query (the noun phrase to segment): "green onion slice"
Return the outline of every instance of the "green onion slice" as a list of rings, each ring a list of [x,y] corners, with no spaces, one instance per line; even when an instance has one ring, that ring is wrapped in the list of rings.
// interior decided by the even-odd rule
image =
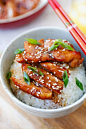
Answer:
[[[45,75],[40,71],[37,73],[42,76]]]
[[[65,87],[67,86],[69,80],[68,77],[67,71],[65,70],[63,75],[63,79]]]
[[[25,40],[34,45],[41,45],[38,41],[34,39],[26,38]]]
[[[21,49],[17,49],[14,53],[15,54],[20,54],[26,49],[22,48]]]
[[[62,42],[61,38],[60,40],[59,38],[58,41],[57,39],[49,49],[49,51],[51,51],[58,47],[60,45],[64,48],[66,48],[68,50],[74,51],[74,50],[71,46],[66,43]]]
[[[41,71],[37,71],[39,70],[35,67],[28,66],[29,69],[33,71],[33,72],[38,74],[42,76],[43,75],[44,75]]]
[[[30,79],[27,73],[25,72],[23,74],[24,80],[29,86],[30,84]]]
[[[76,83],[76,84],[83,92],[83,84],[76,78],[75,77]]]
[[[37,68],[35,67],[28,66],[28,68],[34,72],[37,72]]]
[[[6,77],[8,78],[6,79],[10,79],[11,75],[11,72],[8,72]]]
[[[51,51],[57,48],[60,44],[59,43],[58,44],[56,40],[51,47],[50,46],[49,51]]]

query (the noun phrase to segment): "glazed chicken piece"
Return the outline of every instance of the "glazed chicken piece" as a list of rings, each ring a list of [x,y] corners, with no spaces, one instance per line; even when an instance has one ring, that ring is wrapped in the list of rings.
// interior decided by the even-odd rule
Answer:
[[[16,61],[20,63],[24,63],[25,62],[24,58],[23,54],[24,56],[24,52],[20,53],[22,54],[16,54],[15,59]]]
[[[72,51],[68,50],[64,48],[60,45],[58,48],[52,51],[49,51],[50,46],[54,43],[55,40],[49,40],[49,38],[47,42],[47,40],[43,43],[40,44],[42,45],[33,45],[31,44],[27,41],[24,42],[24,46],[25,50],[23,55],[22,55],[24,60],[21,61],[22,64],[24,61],[25,61],[29,63],[30,62],[34,63],[46,61],[52,61],[50,60],[55,61],[57,61],[62,63],[64,62],[70,64],[68,65],[72,67],[76,67],[78,66],[82,63],[84,59],[80,57],[82,56],[81,55],[80,52],[74,51],[76,50]],[[21,59],[17,58],[19,59],[15,61],[17,61]]]
[[[14,85],[18,86],[19,88],[20,89],[25,92],[34,96],[40,99],[50,99],[52,96],[52,92],[48,89],[47,88],[34,85],[33,81],[32,83],[31,81],[31,85],[28,85],[23,79],[21,80],[17,79],[13,77],[11,77],[12,81],[13,81]]]
[[[50,58],[49,54],[48,54],[46,49],[44,49],[43,44],[39,45],[33,45],[31,44],[27,41],[24,42],[24,47],[26,52],[24,56],[25,60],[26,58],[28,62],[29,61],[36,63],[36,62],[40,62],[48,60],[52,60],[52,58]]]
[[[64,83],[56,77],[51,74],[48,72],[42,69],[38,68],[37,67],[38,72],[37,70],[38,73],[41,71],[44,75],[40,75],[36,73],[29,69],[28,66],[31,66],[28,64],[22,64],[22,71],[27,73],[31,79],[35,80],[35,81],[44,86],[50,89],[54,92],[58,94],[61,94],[61,91],[63,88]]]
[[[37,62],[40,61],[40,59],[41,58],[40,55],[41,55],[41,52],[43,56],[42,50],[40,51],[41,48],[43,49],[43,45],[44,45],[44,39],[38,40],[39,43],[42,45],[38,46],[37,45],[33,45],[29,43],[27,41],[24,42],[25,45],[25,48],[26,48],[27,52],[25,51],[20,54],[16,54],[15,60],[20,63],[25,63],[26,62],[30,63],[30,62]],[[34,50],[36,46],[37,49],[35,51]],[[43,59],[45,56],[42,57]],[[35,54],[35,53],[37,53]],[[40,46],[41,46],[41,47]],[[39,48],[39,49],[38,48]],[[32,53],[33,52],[33,53]],[[32,54],[32,55],[31,55]],[[40,57],[40,58],[39,58]],[[33,60],[32,60],[33,59]]]
[[[75,51],[74,47],[73,48],[73,44],[72,46],[69,42],[68,44],[74,49],[74,51],[71,51],[66,49],[61,46],[58,47],[57,50],[55,50],[51,51],[51,52],[53,59],[59,62],[64,62],[68,63],[71,67],[77,67],[82,63],[84,59],[80,57],[82,56],[81,55],[80,52]],[[48,39],[48,40],[44,42],[44,47],[48,49],[48,51],[50,47],[51,47],[55,40]],[[63,43],[68,43],[66,41]]]
[[[53,51],[52,50],[52,55],[56,61],[61,62],[65,62],[69,64],[69,66],[73,67],[77,67],[82,63],[84,59],[80,57],[82,56],[81,55],[80,52],[74,51],[70,51],[66,49],[58,49]]]
[[[62,79],[63,77],[64,71],[66,70],[69,76],[69,72],[68,69],[62,67],[58,65],[54,64],[50,62],[43,62],[45,63],[40,63],[42,67],[49,71],[50,72],[51,72],[59,78]]]

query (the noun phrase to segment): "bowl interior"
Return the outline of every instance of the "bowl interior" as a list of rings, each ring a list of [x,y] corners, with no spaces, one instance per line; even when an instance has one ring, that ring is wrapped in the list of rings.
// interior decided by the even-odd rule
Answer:
[[[36,28],[28,31],[20,35],[10,42],[10,43],[3,53],[1,59],[1,67],[0,65],[1,73],[0,71],[1,77],[1,81],[4,87],[8,94],[12,97],[13,96],[14,98],[14,96],[9,86],[9,84],[6,78],[6,75],[9,71],[11,65],[14,59],[15,55],[14,56],[14,51],[19,48],[23,48],[23,44],[25,40],[25,38],[32,38],[37,40],[40,39],[49,39],[47,38],[55,39],[59,38],[68,40],[69,41],[73,44],[76,50],[81,52],[82,56],[83,58],[84,56],[84,65],[86,69],[86,57],[75,41],[69,33],[68,31],[60,28],[48,27],[43,27],[41,28]]]

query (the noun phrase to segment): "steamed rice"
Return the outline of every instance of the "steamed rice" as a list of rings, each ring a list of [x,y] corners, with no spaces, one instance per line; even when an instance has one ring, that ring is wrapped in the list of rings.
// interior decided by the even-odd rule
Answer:
[[[10,84],[10,85],[12,89],[13,92],[18,99],[27,104],[34,107],[46,109],[50,109],[55,108],[53,109],[69,105],[73,103],[79,99],[84,93],[86,90],[85,91],[86,87],[86,80],[85,73],[85,69],[82,65],[78,67],[70,70],[71,73],[69,77],[69,81],[67,87],[65,88],[64,86],[62,92],[59,96],[58,94],[58,102],[56,103],[52,100],[45,100],[39,99],[31,95],[24,92],[17,87],[16,87],[12,81],[11,79]],[[12,66],[11,67],[10,71],[12,72],[12,76],[18,79],[22,78],[23,76],[21,65],[21,63],[19,63],[14,60],[14,62]],[[84,90],[83,91],[77,86],[75,81],[75,77],[81,81],[83,85]],[[56,97],[55,99],[57,99],[57,94]]]

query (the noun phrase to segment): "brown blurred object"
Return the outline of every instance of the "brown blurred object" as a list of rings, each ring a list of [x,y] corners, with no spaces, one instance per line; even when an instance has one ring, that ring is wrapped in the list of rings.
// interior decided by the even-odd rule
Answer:
[[[38,4],[40,0],[20,0],[22,1],[18,0],[1,0],[0,3],[0,19],[4,19],[13,17],[18,16],[27,12],[35,8],[36,8],[36,7]]]

